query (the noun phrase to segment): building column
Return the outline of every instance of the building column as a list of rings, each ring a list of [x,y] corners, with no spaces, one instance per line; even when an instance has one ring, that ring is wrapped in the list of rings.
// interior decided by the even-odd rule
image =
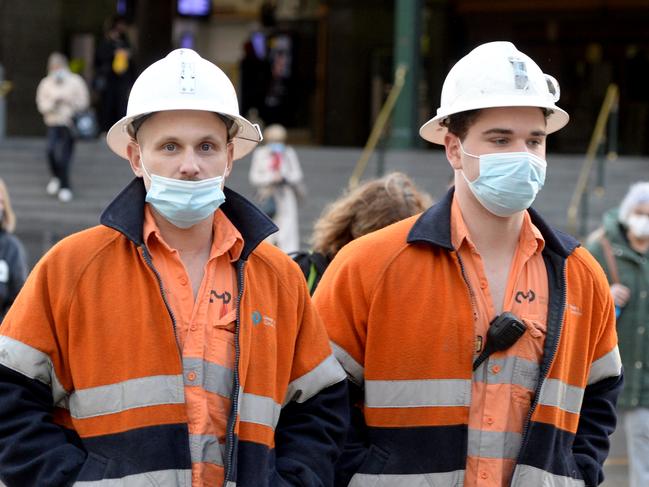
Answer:
[[[417,103],[419,98],[418,94],[421,17],[421,0],[395,0],[395,28],[394,51],[394,72],[399,65],[405,65],[407,69],[405,83],[396,104],[392,118],[392,128],[390,142],[390,148],[409,148],[414,147],[417,134],[418,110]]]

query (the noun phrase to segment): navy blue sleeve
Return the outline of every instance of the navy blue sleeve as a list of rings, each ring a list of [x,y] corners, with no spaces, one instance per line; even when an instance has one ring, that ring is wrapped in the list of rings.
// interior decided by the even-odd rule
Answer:
[[[73,483],[85,460],[86,454],[82,449],[72,443],[62,428],[52,422],[52,397],[50,389],[40,382],[28,378],[10,369],[0,365],[0,479],[9,487],[37,486],[42,487],[67,487]]]
[[[363,389],[352,382],[348,380],[350,409],[350,426],[347,433],[343,451],[336,465],[335,482],[335,487],[347,487],[352,477],[359,469],[364,462],[369,450],[369,441],[367,437],[367,428],[362,410],[364,399],[364,394]]]
[[[619,376],[607,378],[586,387],[583,400],[577,432],[573,446],[573,453],[576,461],[581,470],[587,487],[594,487],[599,485],[604,481],[603,464],[608,454],[610,446],[609,437],[615,429],[617,421],[616,408],[617,398],[622,388],[623,382],[623,374]]]
[[[282,409],[275,435],[276,468],[280,477],[273,487],[282,487],[288,485],[296,487],[332,487],[334,480],[334,465],[340,454],[347,430],[349,421],[347,384],[344,380],[323,390],[305,402],[291,402]]]

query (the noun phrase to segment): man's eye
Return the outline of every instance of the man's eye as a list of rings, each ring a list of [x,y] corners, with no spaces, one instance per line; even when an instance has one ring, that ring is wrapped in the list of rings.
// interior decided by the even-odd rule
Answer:
[[[169,143],[164,145],[164,150],[167,151],[174,151],[176,147],[175,144],[171,143]]]
[[[206,152],[211,150],[212,149],[212,145],[208,143],[202,143],[200,147],[202,151],[206,151]]]

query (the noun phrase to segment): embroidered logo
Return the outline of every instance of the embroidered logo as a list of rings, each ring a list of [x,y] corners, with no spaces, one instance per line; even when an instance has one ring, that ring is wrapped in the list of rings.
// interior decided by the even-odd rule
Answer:
[[[568,307],[571,313],[577,316],[581,316],[582,315],[582,311],[580,307],[574,304],[569,304],[569,306]]]
[[[258,325],[262,320],[262,316],[260,312],[256,311],[255,310],[252,314],[252,321],[254,325]]]
[[[228,304],[231,300],[231,294],[225,290],[222,294],[218,294],[216,291],[212,290],[210,292],[210,298],[209,303],[213,303],[215,299],[217,299],[222,300],[223,304]]]
[[[524,299],[531,303],[532,302],[536,299],[536,295],[532,289],[528,289],[530,290],[526,294],[522,291],[518,291],[515,296],[515,300],[518,304],[522,303]]]
[[[272,318],[266,315],[262,315],[259,311],[254,311],[252,314],[252,319],[253,325],[258,325],[262,323],[266,326],[275,327],[276,321]]]

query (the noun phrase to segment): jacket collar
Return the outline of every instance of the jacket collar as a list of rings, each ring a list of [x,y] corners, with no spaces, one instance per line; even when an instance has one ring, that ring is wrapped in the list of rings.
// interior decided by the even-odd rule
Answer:
[[[407,243],[426,243],[438,246],[451,251],[455,250],[451,242],[451,205],[455,188],[451,188],[443,199],[423,213],[417,220],[410,231],[407,238]],[[578,241],[568,234],[551,228],[536,211],[530,208],[529,212],[532,222],[540,231],[545,241],[545,248],[550,249],[564,258],[566,258],[580,245]]]
[[[144,209],[146,192],[142,179],[136,177],[120,192],[101,214],[100,223],[114,229],[123,234],[138,246],[143,244]],[[244,245],[241,256],[244,261],[259,243],[278,229],[271,219],[244,197],[226,187],[224,191],[226,198],[225,203],[220,207],[231,222],[239,231],[244,239]]]

